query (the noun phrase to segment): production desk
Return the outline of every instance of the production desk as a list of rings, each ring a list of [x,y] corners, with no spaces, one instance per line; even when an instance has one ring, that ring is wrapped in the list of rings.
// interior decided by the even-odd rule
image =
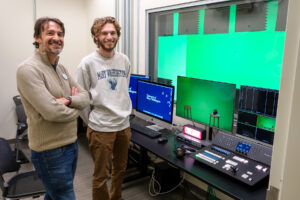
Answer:
[[[263,200],[266,198],[266,194],[268,182],[268,179],[264,180],[256,185],[251,187],[236,180],[217,171],[194,160],[194,158],[186,156],[182,159],[177,158],[174,152],[174,149],[182,144],[181,142],[177,140],[173,134],[167,133],[163,133],[163,137],[164,136],[168,138],[168,142],[163,144],[157,143],[157,139],[150,138],[132,130],[131,141],[136,144],[166,161],[177,167],[187,173],[211,186],[217,189],[231,197],[235,199],[256,200]]]

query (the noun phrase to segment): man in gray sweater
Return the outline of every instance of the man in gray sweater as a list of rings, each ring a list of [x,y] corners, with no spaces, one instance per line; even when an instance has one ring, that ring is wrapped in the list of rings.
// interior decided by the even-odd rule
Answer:
[[[99,49],[98,50],[83,58],[78,67],[77,76],[77,80],[80,85],[89,92],[91,99],[91,106],[85,109],[82,114],[83,121],[88,125],[87,136],[89,144],[89,148],[94,161],[93,186],[93,200],[121,200],[121,188],[127,164],[128,149],[131,135],[131,131],[129,125],[129,117],[132,108],[128,90],[130,74],[130,63],[128,58],[123,54],[115,51],[115,47],[120,36],[120,26],[114,17],[103,17],[105,18],[95,19],[94,23],[91,29],[92,36],[95,43]],[[112,160],[112,168],[110,192],[108,192],[107,183],[109,172],[109,167]]]
[[[46,189],[45,200],[52,199],[71,200],[75,199],[75,195],[73,187],[73,183],[77,162],[78,155],[77,132],[77,119],[81,110],[89,104],[89,97],[87,91],[83,90],[72,78],[64,66],[58,62],[60,53],[63,49],[65,32],[64,25],[59,19],[45,17],[37,20],[34,29],[34,44],[36,48],[34,54],[22,63],[20,65],[17,71],[17,86],[24,106],[28,121],[28,132],[29,146],[31,150],[31,159]]]

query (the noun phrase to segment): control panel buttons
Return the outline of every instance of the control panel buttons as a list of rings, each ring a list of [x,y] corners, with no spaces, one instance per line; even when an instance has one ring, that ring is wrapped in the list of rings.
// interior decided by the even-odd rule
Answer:
[[[250,171],[245,172],[249,175],[253,175],[254,174]]]
[[[231,165],[227,164],[225,164],[222,168],[228,171],[229,170],[231,169]]]
[[[247,179],[249,176],[250,175],[244,174],[243,173],[241,177],[245,179]]]
[[[227,163],[233,166],[237,166],[238,164],[238,163],[231,160],[226,160],[226,164]]]
[[[262,171],[263,166],[259,165],[257,165],[256,168],[257,169],[260,171],[261,169]]]

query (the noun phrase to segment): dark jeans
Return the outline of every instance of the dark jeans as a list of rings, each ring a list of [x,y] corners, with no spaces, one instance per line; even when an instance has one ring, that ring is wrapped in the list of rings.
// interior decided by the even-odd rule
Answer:
[[[34,166],[40,177],[41,178],[46,189],[45,200],[76,200],[73,186],[73,182],[75,174],[78,156],[78,142],[77,142],[58,148],[41,152],[38,152],[31,150],[31,159]]]

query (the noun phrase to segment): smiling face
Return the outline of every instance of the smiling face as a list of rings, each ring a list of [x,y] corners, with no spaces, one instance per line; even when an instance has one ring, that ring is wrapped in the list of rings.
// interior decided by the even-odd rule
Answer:
[[[62,51],[64,44],[64,34],[62,29],[60,25],[53,21],[48,21],[50,22],[46,22],[43,26],[42,33],[41,31],[40,37],[35,37],[35,41],[39,43],[39,51],[43,53],[45,53],[50,56],[56,56]]]
[[[116,46],[117,42],[119,38],[117,31],[114,25],[115,24],[110,23],[106,23],[102,28],[100,32],[96,38],[96,39],[98,43],[99,48],[107,52],[112,52],[113,50]]]

